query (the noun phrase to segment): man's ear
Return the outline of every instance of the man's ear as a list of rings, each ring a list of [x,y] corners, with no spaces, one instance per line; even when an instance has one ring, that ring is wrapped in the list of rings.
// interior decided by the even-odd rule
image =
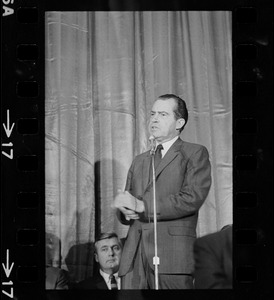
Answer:
[[[98,262],[98,255],[95,251],[94,255],[95,261]]]
[[[185,119],[181,118],[179,119],[177,119],[176,124],[176,129],[178,130],[183,127],[185,123]]]

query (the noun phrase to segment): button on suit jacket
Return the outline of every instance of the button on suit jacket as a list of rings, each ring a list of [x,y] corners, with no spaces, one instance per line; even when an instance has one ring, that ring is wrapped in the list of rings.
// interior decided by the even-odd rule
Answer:
[[[196,144],[186,142],[178,138],[165,155],[155,171],[156,179],[157,224],[158,234],[158,255],[160,259],[159,273],[176,274],[182,273],[187,274],[191,274],[194,268],[193,251],[193,244],[196,237],[196,228],[199,209],[204,202],[208,194],[211,183],[211,168],[207,149],[203,146]],[[126,185],[126,190],[137,198],[142,200],[145,205],[145,213],[142,213],[139,220],[132,220],[128,224],[121,214],[121,222],[130,226],[124,247],[119,272],[119,276],[125,275],[129,270],[132,264],[141,235],[146,255],[151,268],[154,269],[153,260],[154,252],[153,207],[153,187],[152,180],[149,176],[150,172],[151,156],[149,151],[136,157],[132,163],[128,173]]]

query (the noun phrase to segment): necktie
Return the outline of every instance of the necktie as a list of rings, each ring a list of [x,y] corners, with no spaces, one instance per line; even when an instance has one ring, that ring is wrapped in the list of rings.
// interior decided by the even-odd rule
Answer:
[[[111,290],[118,290],[118,286],[114,275],[112,273],[109,278],[110,278],[111,288]]]
[[[158,165],[160,162],[162,158],[161,151],[163,148],[164,147],[160,144],[159,144],[156,149],[154,156],[154,166],[156,171]],[[151,159],[150,170],[150,180],[153,180],[153,174],[152,165],[152,161]],[[153,160],[153,157],[152,158]]]
[[[161,149],[162,151],[163,147],[162,144],[159,144],[156,149],[154,159],[155,171],[157,168],[157,167],[159,164],[162,158]]]

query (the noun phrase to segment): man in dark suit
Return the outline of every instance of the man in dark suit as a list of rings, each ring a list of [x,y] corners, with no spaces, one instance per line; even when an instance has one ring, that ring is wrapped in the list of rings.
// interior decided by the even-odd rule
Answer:
[[[155,167],[156,185],[156,202],[158,241],[158,255],[160,262],[158,266],[159,274],[158,289],[193,289],[193,280],[192,273],[194,268],[193,253],[193,244],[196,237],[196,227],[199,209],[207,197],[211,183],[211,169],[208,152],[204,146],[183,141],[179,136],[187,122],[188,114],[185,101],[172,94],[167,94],[160,97],[154,102],[149,123],[149,133],[159,149],[155,153],[155,165],[157,153],[161,154],[160,163]],[[151,166],[152,156],[150,150],[136,157],[130,167],[124,192],[119,192],[114,201],[115,207],[121,212],[120,217],[121,222],[130,226],[124,247],[119,272],[122,279],[122,289],[155,289],[155,279],[153,259],[154,255],[153,192],[152,173]]]
[[[99,265],[99,269],[98,273],[94,276],[80,282],[73,288],[77,289],[101,289],[110,290],[114,289],[118,290],[121,288],[120,279],[118,276],[118,270],[120,262],[122,251],[122,244],[116,233],[110,232],[112,233],[102,233],[95,241],[95,254],[94,252],[96,263],[97,261]]]
[[[232,289],[232,283],[233,279],[232,270],[232,226],[225,226],[222,230],[199,238],[195,241],[194,246],[195,270],[194,274],[195,282],[195,289]]]

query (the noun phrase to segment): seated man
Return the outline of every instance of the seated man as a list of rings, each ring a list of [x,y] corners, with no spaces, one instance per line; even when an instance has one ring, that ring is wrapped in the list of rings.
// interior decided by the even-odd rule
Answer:
[[[195,289],[232,289],[232,242],[232,226],[227,225],[220,231],[199,238],[195,241],[194,246],[195,272],[194,271],[195,285]]]
[[[52,234],[46,233],[46,279],[45,277],[46,283],[46,289],[49,290],[64,290],[68,289],[69,283],[69,276],[67,271],[57,267],[52,266],[53,264],[53,258],[55,250],[59,248],[61,246],[60,241],[56,236]]]
[[[116,289],[120,289],[120,279],[118,276],[118,272],[122,251],[122,245],[116,233],[102,233],[95,241],[95,254],[94,252],[96,262],[98,262],[99,266],[99,272],[94,276],[80,282],[74,287],[77,289],[110,289],[108,290]]]

